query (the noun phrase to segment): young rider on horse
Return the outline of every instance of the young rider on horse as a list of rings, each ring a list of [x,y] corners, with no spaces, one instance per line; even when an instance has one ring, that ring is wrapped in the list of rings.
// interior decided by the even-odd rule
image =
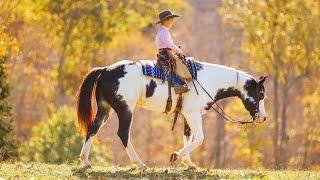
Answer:
[[[176,45],[174,43],[169,32],[169,30],[173,24],[173,20],[175,17],[179,17],[180,16],[173,14],[170,10],[166,10],[159,13],[159,21],[155,24],[160,24],[160,26],[158,32],[156,36],[156,45],[159,51],[159,54],[166,59],[172,59],[176,61],[180,60],[179,57],[185,57],[185,56],[182,50]],[[189,91],[189,87],[183,80],[184,84],[183,85],[175,87],[175,89],[178,94],[180,93],[184,93]]]

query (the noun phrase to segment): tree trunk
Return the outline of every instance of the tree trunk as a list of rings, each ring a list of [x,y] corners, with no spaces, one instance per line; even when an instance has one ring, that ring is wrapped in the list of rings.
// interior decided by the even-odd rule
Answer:
[[[24,100],[25,102],[26,93],[28,89],[28,87],[26,87],[21,93],[21,95],[15,109],[16,110],[15,114],[16,112],[16,119],[20,120],[24,120],[24,115],[23,111],[24,109],[23,107],[25,104]],[[22,123],[19,123],[19,121],[14,121],[17,132],[16,133],[17,135],[27,137],[27,133],[22,133],[23,131]]]
[[[304,148],[303,157],[302,168],[304,169],[308,169],[309,167],[308,160],[309,152],[311,144],[311,142],[309,138],[309,135],[314,133],[314,130],[316,126],[316,123],[318,123],[320,119],[311,120],[311,123],[309,118],[305,123],[306,123],[306,132],[304,134]]]
[[[309,136],[308,132],[306,135],[304,147],[303,161],[302,166],[303,169],[307,169],[308,167],[308,161],[307,163],[308,159],[308,153],[310,145],[310,141],[308,139],[308,134]]]
[[[224,155],[225,143],[224,144],[225,134],[225,121],[222,117],[218,115],[217,118],[216,128],[215,132],[216,132],[212,150],[209,158],[210,160],[214,159],[214,168],[223,168],[224,164],[224,159],[225,159],[223,155]],[[224,109],[227,103],[223,102],[222,101],[221,106]],[[211,162],[210,163],[211,165]]]
[[[93,51],[93,56],[92,63],[92,67],[94,67],[98,66],[98,62],[97,57],[98,50],[96,47]]]
[[[287,110],[289,105],[288,100],[288,94],[287,81],[284,85],[282,92],[282,103],[281,122],[281,131],[280,150],[280,168],[283,169],[287,168],[288,150],[288,144],[289,138],[287,132]]]
[[[63,102],[62,92],[63,80],[62,75],[64,60],[65,58],[62,56],[60,56],[60,58],[58,68],[58,76],[57,80],[56,93],[56,104],[57,106],[62,105],[62,100]]]
[[[64,38],[61,47],[61,52],[58,67],[58,75],[57,79],[56,94],[56,105],[59,106],[63,104],[63,94],[62,90],[63,86],[63,79],[62,75],[63,73],[63,69],[66,53],[67,46],[69,42],[69,37],[70,29],[72,28],[68,28],[70,26],[67,26],[67,29],[64,33]]]
[[[215,151],[214,149],[215,155],[215,162],[214,167],[217,168],[223,168],[221,160],[222,160],[221,155],[223,150],[223,146],[222,146],[224,141],[225,131],[225,123],[223,118],[221,117],[219,117],[218,121],[217,121],[215,141]]]
[[[273,115],[275,126],[273,140],[274,158],[274,167],[275,169],[279,169],[279,150],[278,146],[279,132],[279,122],[278,118],[279,114],[279,101],[278,94],[279,84],[278,79],[278,75],[277,72],[274,78],[274,84],[273,99]]]

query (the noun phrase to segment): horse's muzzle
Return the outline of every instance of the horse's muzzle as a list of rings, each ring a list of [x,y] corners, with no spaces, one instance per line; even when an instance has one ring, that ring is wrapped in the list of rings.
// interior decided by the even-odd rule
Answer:
[[[252,118],[255,123],[261,123],[266,121],[266,117],[261,118],[259,117],[254,117]]]

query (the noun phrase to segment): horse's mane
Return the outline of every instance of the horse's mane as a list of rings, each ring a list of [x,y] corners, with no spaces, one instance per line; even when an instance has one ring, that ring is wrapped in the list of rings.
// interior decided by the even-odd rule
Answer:
[[[235,68],[219,64],[211,63],[210,63],[203,61],[195,60],[192,56],[191,59],[192,57],[194,61],[199,63],[201,64],[213,66],[220,68],[221,68],[233,71],[238,71],[239,73],[244,75],[248,77],[249,78],[251,78],[255,80],[257,79],[251,75],[247,72],[245,71],[239,70]]]

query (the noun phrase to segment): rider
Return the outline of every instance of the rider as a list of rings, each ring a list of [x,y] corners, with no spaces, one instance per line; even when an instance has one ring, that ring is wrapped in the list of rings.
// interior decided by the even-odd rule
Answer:
[[[169,30],[173,24],[173,20],[175,17],[179,17],[180,16],[173,14],[170,10],[166,10],[159,13],[159,21],[155,24],[160,24],[160,26],[158,32],[156,36],[156,45],[159,51],[159,54],[166,58],[167,59],[171,58],[176,60],[179,59],[176,55],[180,57],[184,57],[184,54],[182,50],[176,45],[174,43],[169,32]],[[182,83],[185,83],[179,86],[175,87],[176,92],[179,93],[184,93],[189,91],[189,89],[188,85],[184,82]]]

